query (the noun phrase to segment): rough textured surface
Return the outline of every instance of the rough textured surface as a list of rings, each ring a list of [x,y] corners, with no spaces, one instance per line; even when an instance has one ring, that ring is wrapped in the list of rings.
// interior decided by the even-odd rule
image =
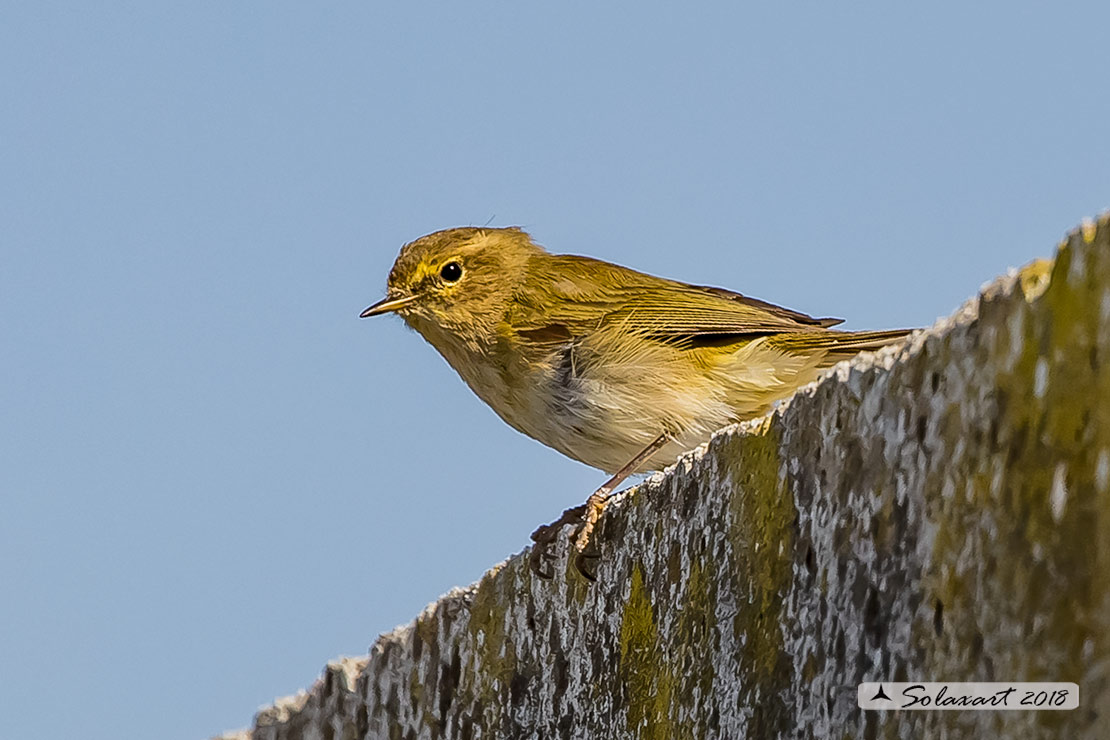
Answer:
[[[614,502],[602,520],[599,583],[588,586],[561,562],[565,576],[546,582],[533,577],[522,554],[491,570],[478,584],[446,594],[410,624],[378,639],[368,657],[331,663],[313,689],[258,713],[253,730],[228,737],[264,739],[444,738],[1033,737],[1110,737],[1110,222],[1105,218],[1070,235],[1055,257],[999,279],[951,318],[897,346],[837,367],[825,380],[803,390],[770,417],[721,432],[709,445]],[[1055,680],[1079,682],[1081,709],[1070,712],[859,712],[854,687],[862,680]]]

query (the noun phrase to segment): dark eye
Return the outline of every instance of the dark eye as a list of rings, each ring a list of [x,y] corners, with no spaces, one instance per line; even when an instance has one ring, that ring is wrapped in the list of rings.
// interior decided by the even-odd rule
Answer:
[[[463,272],[461,266],[456,262],[449,262],[442,267],[440,273],[441,277],[446,281],[451,282],[457,282],[461,277]]]

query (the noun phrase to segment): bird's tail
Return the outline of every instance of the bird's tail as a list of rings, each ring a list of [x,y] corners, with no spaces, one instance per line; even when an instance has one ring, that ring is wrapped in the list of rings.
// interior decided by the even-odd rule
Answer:
[[[817,332],[804,332],[779,334],[770,339],[770,343],[777,348],[790,352],[807,353],[825,352],[819,367],[827,367],[864,351],[875,350],[901,340],[914,330],[911,329],[864,331],[853,332],[829,330]]]

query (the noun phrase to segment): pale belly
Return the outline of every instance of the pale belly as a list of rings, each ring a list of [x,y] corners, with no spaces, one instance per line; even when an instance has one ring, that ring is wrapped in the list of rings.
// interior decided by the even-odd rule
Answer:
[[[762,347],[758,341],[728,357],[716,367],[691,371],[689,362],[672,347],[637,347],[636,352],[615,356],[608,350],[605,363],[580,343],[572,351],[565,347],[529,372],[512,374],[518,381],[512,384],[491,382],[494,378],[463,378],[512,427],[574,459],[611,473],[621,468],[661,434],[669,435],[670,441],[634,472],[657,470],[672,464],[685,452],[708,440],[713,432],[728,424],[762,415],[778,400],[817,375],[813,366],[795,362],[793,367],[784,366],[781,353]]]
[[[816,377],[820,355],[802,357],[775,349],[759,338],[727,352],[704,352],[693,358],[685,350],[618,331],[596,332],[552,348],[545,356],[507,365],[492,358],[521,358],[526,353],[465,343],[437,326],[413,321],[414,327],[432,343],[476,394],[513,428],[583,463],[611,473],[620,469],[663,433],[671,440],[634,472],[657,470],[675,462],[681,454],[704,442],[720,427],[766,413],[773,403]]]

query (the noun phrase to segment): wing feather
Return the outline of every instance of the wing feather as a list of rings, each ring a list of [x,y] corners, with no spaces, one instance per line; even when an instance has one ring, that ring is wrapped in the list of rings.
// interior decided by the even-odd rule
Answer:
[[[510,322],[520,331],[537,340],[561,341],[619,323],[629,331],[669,341],[689,339],[710,335],[716,340],[741,339],[787,333],[812,332],[841,323],[840,319],[814,317],[724,289],[692,285],[663,279],[587,257],[546,254],[532,264],[523,290],[518,292]]]

